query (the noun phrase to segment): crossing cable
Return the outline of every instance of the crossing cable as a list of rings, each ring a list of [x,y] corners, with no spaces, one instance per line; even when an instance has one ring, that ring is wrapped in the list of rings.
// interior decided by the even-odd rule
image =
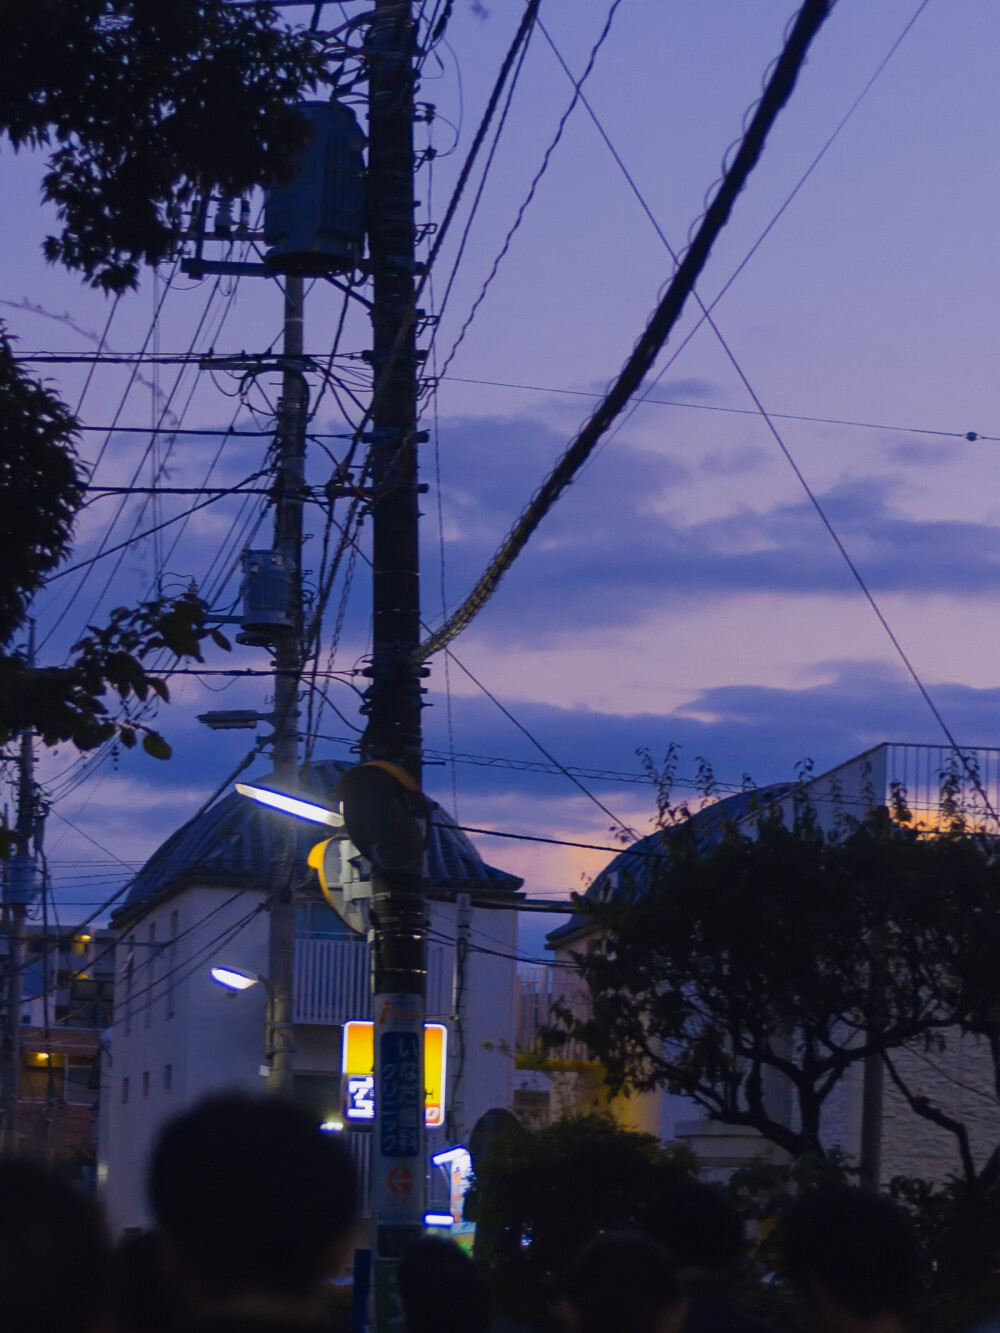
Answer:
[[[531,33],[530,28],[520,50],[509,86],[503,109],[498,122],[475,195],[467,217],[446,284],[440,305],[434,313],[435,320],[428,350],[433,353],[435,361],[432,377],[432,382],[442,378],[436,368],[437,336],[441,320],[447,307],[467,245],[470,235],[513,102],[514,96],[526,57]]]
[[[445,649],[452,661],[465,675],[526,738],[545,758],[556,769],[576,786],[584,796],[600,809],[623,833],[636,841],[640,835],[617,816],[595,795],[590,791],[573,771],[560,763],[555,757],[534,735],[485,685],[450,649]],[[365,562],[371,567],[371,560],[367,553],[357,544],[357,533],[348,539]],[[420,621],[424,630],[431,633],[425,622]]]
[[[677,321],[708,258],[715,239],[727,223],[734,204],[763,151],[769,131],[791,95],[809,48],[836,0],[805,0],[735,155],[663,297],[617,379],[519,517],[470,594],[448,621],[415,651],[413,662],[421,663],[448,644],[465,629],[491,597],[503,577],[550,509],[554,506],[611,425],[637,391]]]
[[[75,604],[88,580],[95,559],[79,566],[85,571],[73,594],[42,641],[40,647],[51,638],[55,631]],[[221,279],[217,278],[213,286],[193,336],[191,346],[192,351],[219,290]],[[127,498],[124,497],[109,522],[96,554],[101,555],[127,505]],[[153,329],[157,322],[167,294],[171,289],[169,283],[165,286],[143,345],[143,351],[153,336]],[[88,623],[97,612],[110,583],[121,564],[119,560],[100,593],[91,611],[84,619],[84,624]],[[180,383],[183,372],[182,368],[166,401],[161,408],[160,417],[161,425],[169,413],[170,405]],[[142,454],[132,477],[132,484],[136,483],[152,447],[151,439]],[[114,419],[115,423],[123,408],[136,377],[135,369],[130,376],[129,381]],[[96,470],[112,437],[110,430],[92,468],[92,475]],[[50,582],[67,571],[62,571],[51,577]],[[133,529],[141,520],[141,510]],[[115,550],[124,549],[119,545]]]
[[[754,404],[754,412],[761,417],[845,562],[851,574],[887,636],[892,646],[995,823],[1000,827],[1000,816],[990,801],[974,765],[963,751],[884,614],[860,571],[833,525],[818,497],[808,482],[713,317],[712,310],[797,193],[845,125],[929,2],[923,0],[904,29],[786,201],[710,307],[706,307],[695,292],[694,296],[703,313],[700,323],[708,324]],[[592,109],[587,106],[590,115],[672,258],[678,258]],[[658,380],[683,349],[683,343],[661,372]],[[543,32],[555,52],[555,48],[543,27]],[[565,70],[565,65],[557,50],[557,55]]]
[[[830,417],[770,411],[770,415],[777,420],[786,420],[867,430],[961,440],[971,443],[984,442],[1000,442],[1000,436],[971,431],[942,430]],[[677,353],[685,347],[690,339],[686,339],[658,373],[648,389],[635,400],[639,405],[656,406],[759,417],[756,408],[744,408],[713,403],[700,403],[683,400],[653,398],[649,396],[676,359]],[[594,391],[451,375],[440,377],[449,382],[513,389],[528,392],[595,399],[601,399],[604,394]],[[709,311],[713,310],[718,299],[708,306]],[[701,327],[705,321],[701,318],[696,327]]]
[[[373,389],[372,396],[354,435],[355,442],[359,442],[381,396],[386,391],[401,352],[415,321],[419,301],[451,226],[480,150],[502,96],[505,84],[523,43],[527,40],[536,18],[540,0],[528,0],[522,19],[502,64],[486,107],[461,169],[450,199],[407,308],[403,313],[396,337]]]
[[[121,553],[98,596],[93,608],[85,623],[95,616],[123,562],[125,547],[141,539],[136,534],[136,530],[141,522],[147,507],[147,502],[142,503],[135,518],[129,542],[117,548]],[[228,295],[215,331],[211,338],[212,345],[218,338],[235,302],[239,280],[237,279]],[[192,338],[192,349],[197,341],[215,298],[221,289],[221,277],[216,280],[202,316]],[[152,436],[146,446],[132,479],[134,485],[146,460],[156,448],[158,436]],[[160,423],[179,389],[187,367],[182,367],[172,387],[160,416]],[[190,407],[199,382],[195,375],[177,423],[182,423]],[[160,471],[165,467],[176,443],[175,437],[170,442],[160,460]],[[164,572],[161,567],[154,572],[154,584]],[[124,512],[126,502],[123,500],[115,520]],[[149,535],[160,529],[154,525],[145,535]]]
[[[922,0],[894,42],[773,216],[707,308],[696,291],[693,296],[702,313],[649,385],[637,398],[602,446],[602,450],[644,403],[655,402],[651,395],[742,272],[792,203],[851,119],[928,5],[931,0]],[[628,168],[618,152],[589,101],[583,96],[582,103],[627,183],[661,241],[676,263],[676,254]],[[788,414],[770,413],[775,418],[809,421],[827,424],[900,431],[906,428]],[[572,73],[547,29],[539,20],[539,28],[568,79],[573,82]],[[907,433],[954,435],[972,442],[995,437],[980,436],[975,432],[935,432],[915,430]],[[687,406],[759,416],[756,409],[725,408],[714,405],[684,404]]]
[[[249,478],[233,487],[212,493],[207,498],[184,511],[129,537],[121,542],[75,564],[57,571],[48,577],[48,582],[52,583],[77,571],[88,568],[105,558],[117,553],[154,534],[178,522],[185,520],[198,511],[230,495],[243,493],[256,494],[261,492],[257,490],[246,491],[244,488],[250,483],[266,475],[266,469],[253,474]],[[127,493],[132,493],[130,487]]]
[[[583,85],[591,75],[598,56],[609,34],[622,0],[613,0],[604,25],[590,53],[587,64],[579,80],[574,80],[574,93],[557,126],[556,131],[530,184],[527,195],[522,203],[463,325],[442,366],[441,373],[446,374],[466,336],[487,294],[535,196],[542,179],[563,136],[567,124],[580,98]]]
[[[89,466],[89,477],[94,477],[111,441],[113,432],[125,408],[129,396],[136,381],[141,379],[138,362],[133,367],[107,432],[98,452],[97,458]],[[89,574],[84,574],[75,592],[71,594],[65,605],[52,624],[41,638],[38,645],[39,651],[49,642],[75,603],[78,595],[86,584]],[[162,311],[165,300],[171,288],[168,281],[164,288],[144,338],[141,351],[144,354],[152,338],[154,325]],[[117,514],[106,529],[103,541],[107,540],[117,520]],[[179,265],[179,259],[174,266]]]

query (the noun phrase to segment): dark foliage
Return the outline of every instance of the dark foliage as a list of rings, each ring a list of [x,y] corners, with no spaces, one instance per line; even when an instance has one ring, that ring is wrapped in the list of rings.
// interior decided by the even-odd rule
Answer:
[[[509,1131],[500,1136],[483,1161],[476,1161],[474,1208],[477,1231],[477,1259],[485,1262],[500,1305],[509,1312],[535,1315],[556,1293],[556,1280],[579,1250],[601,1231],[630,1229],[639,1226],[646,1210],[669,1184],[695,1171],[695,1157],[684,1146],[663,1144],[654,1136],[622,1129],[608,1117],[586,1116],[561,1119],[536,1133]],[[480,1251],[480,1231],[492,1238],[491,1254],[483,1256]]]
[[[16,363],[10,338],[0,323],[0,532],[3,542],[0,566],[0,642],[7,642],[23,620],[31,598],[69,549],[72,519],[82,499],[85,479],[74,449],[75,420],[58,397],[38,381],[23,373]]]
[[[63,231],[45,241],[46,256],[82,273],[90,284],[116,292],[135,285],[140,263],[162,260],[172,247],[171,211],[211,192],[232,196],[281,176],[306,132],[294,105],[323,79],[323,54],[314,37],[278,26],[269,4],[234,7],[221,0],[5,0],[0,7],[0,129],[13,145],[50,148],[43,193],[58,209]]]

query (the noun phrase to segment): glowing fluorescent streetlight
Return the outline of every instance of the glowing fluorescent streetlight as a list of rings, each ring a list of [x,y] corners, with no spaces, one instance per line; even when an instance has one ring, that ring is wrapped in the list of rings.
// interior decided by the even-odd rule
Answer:
[[[342,1120],[334,1119],[329,1119],[322,1122],[319,1127],[322,1133],[338,1133],[344,1131],[344,1125]]]
[[[241,794],[261,804],[309,821],[338,829],[342,828],[344,823],[342,815],[324,806],[280,792],[250,784],[236,783],[235,788]]]
[[[262,979],[257,975],[229,967],[218,966],[210,968],[212,978],[218,985],[231,992],[238,992],[246,990],[258,983]]]
[[[455,1219],[451,1213],[426,1212],[424,1216],[424,1222],[426,1226],[449,1227],[454,1225]]]

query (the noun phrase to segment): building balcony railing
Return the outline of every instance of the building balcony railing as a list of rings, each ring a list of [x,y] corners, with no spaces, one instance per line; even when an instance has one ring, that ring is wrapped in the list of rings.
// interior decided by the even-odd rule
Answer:
[[[301,1024],[340,1025],[349,1020],[371,1018],[370,963],[369,945],[362,939],[309,937],[297,936],[295,944],[295,976],[294,1021]],[[451,1013],[454,953],[449,946],[429,942],[427,949],[428,973],[426,1008],[428,1016],[438,1018],[447,1016]]]

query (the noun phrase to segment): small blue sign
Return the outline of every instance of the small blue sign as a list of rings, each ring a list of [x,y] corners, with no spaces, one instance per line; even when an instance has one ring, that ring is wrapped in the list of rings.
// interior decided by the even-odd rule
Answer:
[[[419,1156],[420,1118],[423,1112],[423,1097],[419,1040],[417,1033],[391,1032],[381,1034],[380,1104],[381,1120],[379,1128],[382,1157],[406,1158]]]

